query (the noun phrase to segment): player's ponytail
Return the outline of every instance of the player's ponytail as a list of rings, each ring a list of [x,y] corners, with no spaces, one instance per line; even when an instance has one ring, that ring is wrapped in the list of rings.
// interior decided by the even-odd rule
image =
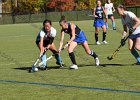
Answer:
[[[59,23],[63,22],[66,23],[66,20],[64,15],[62,15],[60,20]]]

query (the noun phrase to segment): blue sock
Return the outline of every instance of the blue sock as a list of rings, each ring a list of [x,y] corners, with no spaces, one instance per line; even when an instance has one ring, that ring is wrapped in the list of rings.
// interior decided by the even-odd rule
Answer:
[[[59,54],[55,54],[56,64],[61,64],[62,62],[61,58]]]
[[[46,54],[44,54],[41,59],[43,62],[44,67],[47,66],[45,59],[46,61]]]
[[[140,55],[137,59],[137,60],[140,64]]]
[[[134,48],[133,50],[132,48],[131,53],[139,62],[140,60],[140,58],[138,53]]]
[[[115,28],[116,26],[115,21],[112,22],[112,27]]]
[[[106,21],[106,29],[108,29],[108,23]]]

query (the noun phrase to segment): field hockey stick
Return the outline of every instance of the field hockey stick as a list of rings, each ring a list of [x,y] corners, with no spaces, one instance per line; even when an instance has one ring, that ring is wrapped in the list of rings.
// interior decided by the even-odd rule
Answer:
[[[46,62],[56,55],[56,54],[57,53],[53,54],[45,60],[39,63],[39,66],[43,65],[44,62]],[[62,51],[66,48],[62,48],[61,51]]]
[[[46,52],[48,50],[44,50],[44,51],[36,60],[29,71],[29,72],[33,71],[33,70],[39,62],[42,57]]]
[[[122,46],[121,44],[113,53],[112,55],[107,57],[108,60],[112,60],[120,50],[120,49]],[[129,38],[130,34],[124,39],[124,41],[125,43],[128,38]]]

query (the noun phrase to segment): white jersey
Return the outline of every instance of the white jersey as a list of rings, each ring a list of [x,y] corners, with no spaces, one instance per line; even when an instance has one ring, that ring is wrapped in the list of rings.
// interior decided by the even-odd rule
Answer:
[[[105,6],[105,10],[106,8],[107,15],[109,15],[113,14],[113,10],[112,12],[113,7],[113,3],[108,3],[110,4],[106,3]]]
[[[124,19],[122,16],[122,24],[127,26],[128,28],[132,28],[136,23],[137,22],[133,21],[133,17],[134,18],[137,16],[135,14],[129,11],[126,11],[124,12],[126,16]],[[140,24],[136,29],[132,34],[136,34],[140,33]]]
[[[45,38],[50,37],[55,37],[56,35],[56,29],[52,27],[51,26],[51,31],[49,32],[43,30],[45,29],[41,29],[39,33],[38,34],[37,39],[36,37],[36,41],[40,41],[40,37],[44,38],[45,36]]]

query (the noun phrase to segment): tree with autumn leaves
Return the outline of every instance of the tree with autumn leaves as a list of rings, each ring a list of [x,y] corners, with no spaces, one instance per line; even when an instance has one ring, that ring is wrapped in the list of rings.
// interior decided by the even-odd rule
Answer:
[[[3,2],[8,2],[6,3],[5,4],[7,4],[7,5],[5,6],[7,7],[8,3],[10,3],[9,1],[13,2],[12,3],[13,4],[11,4],[14,12],[21,12],[23,13],[28,12],[33,13],[53,11],[68,11],[75,10],[90,9],[94,8],[96,6],[95,1],[96,3],[96,0],[3,0]],[[113,5],[119,5],[117,4],[124,2],[122,1],[134,3],[135,2],[130,2],[133,0],[110,0],[115,4]],[[101,0],[103,3],[104,4],[106,0]]]

